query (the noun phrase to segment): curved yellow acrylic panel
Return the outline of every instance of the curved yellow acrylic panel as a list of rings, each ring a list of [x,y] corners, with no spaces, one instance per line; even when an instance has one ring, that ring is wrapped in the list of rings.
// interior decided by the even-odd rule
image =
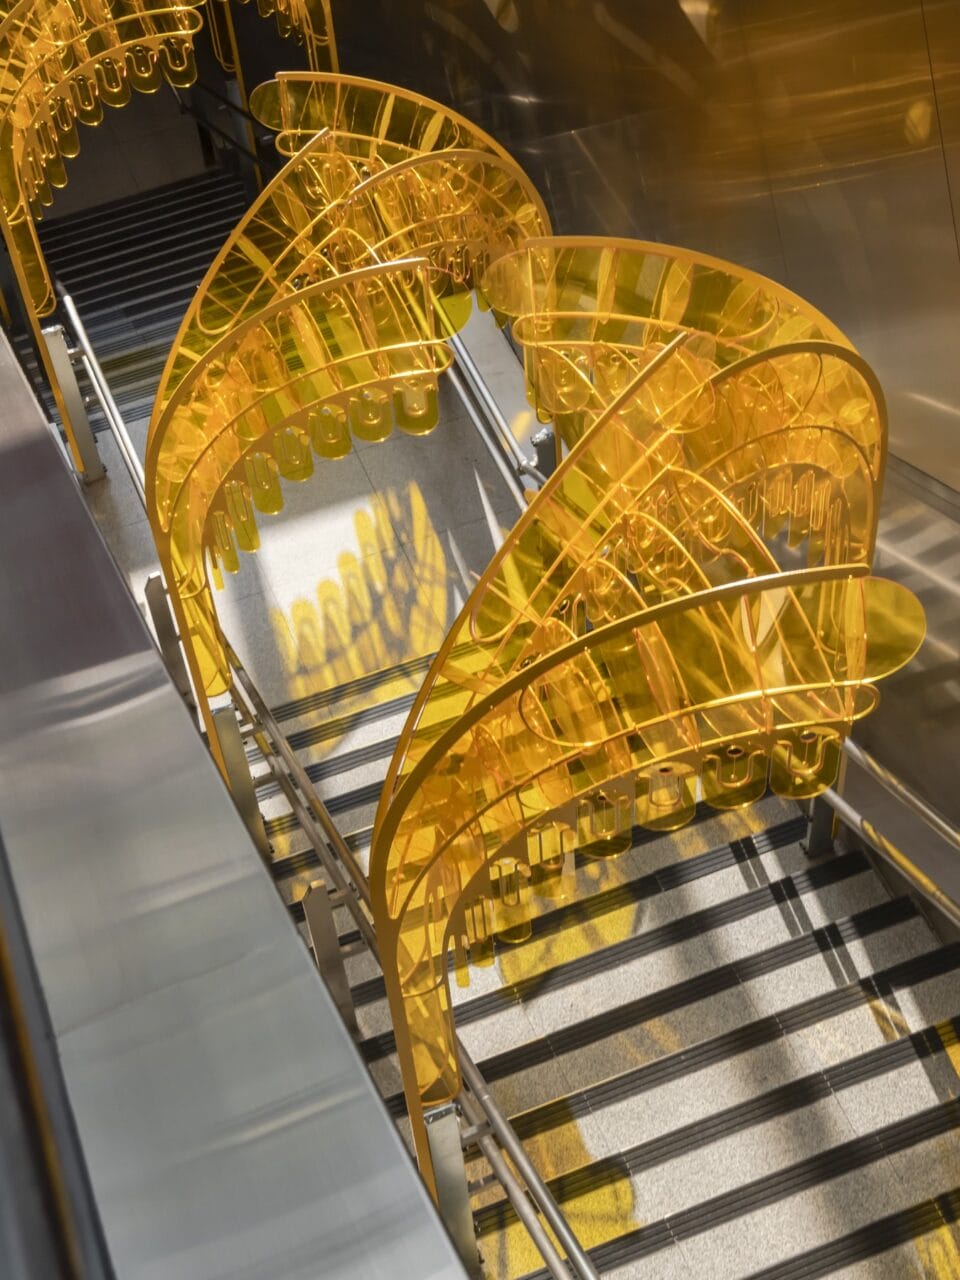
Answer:
[[[803,799],[831,784],[849,726],[876,703],[875,681],[907,660],[923,636],[922,610],[905,589],[869,577],[886,446],[883,398],[870,370],[829,320],[784,288],[736,266],[683,250],[630,241],[553,238],[538,194],[502,148],[460,116],[411,92],[347,76],[284,73],[252,93],[251,106],[291,159],[237,228],[198,291],[168,362],[148,440],[147,485],[153,526],[201,699],[230,685],[209,579],[257,545],[256,516],[283,506],[282,479],[304,479],[317,457],[333,459],[394,427],[423,434],[436,422],[436,379],[450,360],[443,339],[465,319],[473,293],[514,329],[536,413],[557,424],[561,461],[476,587],[430,670],[391,764],[375,827],[369,874],[375,921],[414,1134],[429,1181],[422,1108],[459,1090],[447,966],[491,958],[494,939],[523,940],[538,909],[567,886],[574,856],[606,857],[630,847],[636,825],[667,832],[691,820],[698,797],[721,809],[748,804],[768,790]]]
[[[35,220],[52,200],[52,188],[66,185],[65,160],[79,151],[77,124],[100,124],[104,105],[123,106],[133,90],[154,92],[165,78],[175,85],[189,85],[196,75],[191,43],[202,22],[196,10],[202,0],[21,0],[8,9],[0,22],[0,202],[5,239],[20,273],[28,304],[41,316],[53,311],[56,302],[36,235]]]
[[[445,334],[467,318],[472,291],[493,254],[509,253],[550,228],[541,201],[520,169],[489,138],[445,108],[376,82],[308,74],[281,77],[253,93],[250,105],[269,124],[289,110],[288,93],[310,87],[297,111],[298,128],[310,112],[310,136],[249,210],[205,277],[185,317],[163,376],[148,439],[146,470],[151,520],[202,698],[227,690],[230,675],[213,603],[210,576],[238,568],[237,552],[257,547],[256,515],[283,507],[282,480],[302,480],[312,472],[314,458],[335,459],[350,451],[353,439],[383,440],[395,426],[414,434],[426,434],[437,422],[437,378],[450,361]]]
[[[750,804],[768,790],[800,799],[816,795],[835,780],[843,738],[876,701],[875,681],[909,660],[923,636],[923,611],[908,590],[869,578],[885,449],[883,397],[869,368],[828,320],[780,286],[733,266],[693,253],[635,241],[538,239],[492,263],[480,286],[487,302],[512,328],[524,352],[529,395],[541,418],[555,420],[567,454],[530,506],[475,589],[433,665],[409,718],[382,795],[371,856],[371,885],[411,1113],[459,1090],[447,966],[488,957],[495,938],[520,941],[569,875],[574,855],[606,858],[632,846],[636,826],[667,832],[692,819],[698,797],[721,810]]]

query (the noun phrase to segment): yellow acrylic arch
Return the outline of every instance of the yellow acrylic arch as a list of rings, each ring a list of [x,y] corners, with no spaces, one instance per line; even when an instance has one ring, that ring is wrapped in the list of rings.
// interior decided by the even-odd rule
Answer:
[[[66,185],[64,161],[79,151],[78,123],[99,125],[104,105],[123,106],[133,90],[155,92],[165,78],[175,85],[189,85],[196,75],[191,41],[202,24],[195,0],[19,0],[0,21],[0,208],[3,230],[27,305],[40,317],[51,313],[56,302],[36,233],[35,220],[52,199],[51,188]]]
[[[370,872],[374,914],[414,1135],[427,1181],[431,1181],[422,1109],[459,1089],[446,962],[490,957],[494,937],[517,941],[529,932],[531,916],[566,884],[574,850],[600,858],[630,846],[635,824],[668,831],[691,819],[698,794],[720,809],[751,803],[768,788],[801,799],[830,785],[849,726],[876,703],[875,679],[907,659],[922,638],[922,614],[907,593],[869,578],[887,436],[882,395],[870,370],[832,323],[786,289],[738,267],[687,251],[631,241],[551,238],[542,201],[502,147],[454,112],[408,91],[347,76],[289,73],[255,90],[250,105],[291,158],[232,235],[193,300],[164,374],[148,442],[147,483],[151,520],[201,702],[230,684],[209,578],[257,545],[256,514],[283,506],[282,479],[303,479],[318,457],[347,453],[353,436],[381,440],[393,427],[428,432],[435,420],[435,380],[449,359],[442,338],[463,319],[473,291],[512,329],[524,353],[529,395],[540,417],[557,422],[561,461],[474,590],[419,693],[387,778],[375,826]]]
[[[869,578],[887,436],[882,395],[869,368],[830,322],[774,282],[702,255],[641,242],[553,238],[535,241],[491,264],[480,288],[524,349],[530,400],[544,419],[555,419],[568,451],[479,582],[439,653],[411,712],[381,796],[371,855],[371,888],[411,1119],[422,1137],[422,1107],[454,1096],[459,1088],[447,964],[488,959],[495,936],[514,943],[529,934],[531,918],[563,889],[575,854],[607,857],[631,846],[635,825],[666,832],[691,820],[698,796],[720,809],[747,805],[771,789],[801,799],[817,794],[835,779],[842,739],[876,701],[875,680],[909,659],[923,636],[922,609],[905,589]]]
[[[541,200],[521,170],[495,143],[446,108],[375,82],[328,75],[301,75],[289,80],[309,84],[311,109],[331,105],[296,154],[260,195],[214,262],[188,309],[162,378],[148,437],[146,483],[150,518],[202,706],[229,687],[230,673],[213,603],[211,577],[237,568],[237,549],[255,549],[257,512],[276,512],[283,506],[282,480],[303,480],[312,470],[314,456],[331,459],[349,452],[353,438],[383,440],[394,425],[418,435],[431,430],[437,420],[437,378],[451,360],[444,337],[467,317],[471,295],[492,254],[510,253],[550,228]],[[267,121],[284,100],[284,76],[253,94],[252,105]],[[425,126],[412,136],[409,117],[417,112]]]

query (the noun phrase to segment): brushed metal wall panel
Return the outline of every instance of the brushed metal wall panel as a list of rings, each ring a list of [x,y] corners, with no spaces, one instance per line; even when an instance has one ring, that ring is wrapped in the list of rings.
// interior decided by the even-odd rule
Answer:
[[[0,619],[0,827],[45,993],[67,1087],[114,1266],[120,1280],[283,1280],[305,1277],[455,1280],[464,1274],[402,1144],[175,689],[3,339],[0,343]]]

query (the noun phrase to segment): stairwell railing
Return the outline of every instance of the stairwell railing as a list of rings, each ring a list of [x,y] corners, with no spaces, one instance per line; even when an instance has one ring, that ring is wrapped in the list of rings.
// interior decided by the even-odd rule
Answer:
[[[461,1040],[457,1045],[466,1087],[458,1100],[473,1129],[470,1139],[487,1159],[517,1213],[556,1280],[599,1280],[597,1271],[548,1188],[530,1160],[517,1134],[499,1107]],[[364,871],[317,793],[303,765],[294,752],[234,649],[227,643],[227,652],[235,679],[232,695],[240,713],[252,727],[253,737],[306,832],[323,867],[342,894],[342,903],[349,911],[374,958],[379,962],[379,951],[369,912],[371,897]],[[565,1263],[543,1223],[556,1235],[568,1257]],[[509,1158],[520,1177],[511,1170],[504,1157]]]

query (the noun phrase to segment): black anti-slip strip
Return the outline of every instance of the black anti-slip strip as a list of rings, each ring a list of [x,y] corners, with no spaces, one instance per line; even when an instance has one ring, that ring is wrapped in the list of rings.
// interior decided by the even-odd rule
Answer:
[[[915,985],[960,969],[960,942],[916,957],[849,984],[829,991],[764,1018],[747,1023],[581,1091],[521,1115],[512,1122],[522,1137],[527,1116],[537,1117],[553,1108],[564,1108],[566,1114],[555,1122],[561,1125],[577,1107],[610,1105],[618,1100],[657,1087],[776,1040],[876,1000],[886,999],[897,989]],[[480,1072],[489,1080],[497,1070],[502,1077],[514,1073],[502,1060],[511,1055],[507,1054],[479,1063]],[[395,1119],[407,1113],[402,1092],[386,1097],[385,1104]],[[874,920],[869,930],[861,920],[859,937],[885,927]],[[527,1046],[511,1052],[519,1055]]]
[[[626,908],[721,870],[726,869],[798,841],[806,830],[806,821],[800,817],[779,824],[758,835],[735,841],[700,855],[679,861],[631,881],[569,903],[531,920],[532,938],[538,939],[560,933],[573,926],[596,920],[607,914]],[[360,1006],[385,998],[385,986],[380,976],[359,984],[351,990],[354,1004]],[[656,840],[659,834],[645,831],[634,847]],[[496,950],[501,950],[501,944],[495,943]]]
[[[368,744],[359,748],[307,766],[306,771],[311,781],[315,783],[328,780],[362,766],[393,755],[398,739],[395,735]],[[259,801],[269,798],[280,792],[280,786],[274,776],[270,775],[256,785],[256,793]]]
[[[745,919],[772,906],[794,900],[805,894],[864,872],[870,866],[862,853],[855,852],[820,863],[805,871],[668,922],[661,926],[628,937],[616,943],[458,1004],[453,1010],[457,1026],[466,1025],[541,995],[576,984],[605,971],[617,969],[639,958]],[[377,1061],[395,1050],[395,1040],[392,1031],[362,1041],[359,1048],[368,1062]],[[691,979],[666,990],[675,992],[692,986],[698,979]],[[686,998],[686,993],[678,997],[682,1003],[690,1003],[702,997]]]
[[[912,986],[960,968],[960,943],[916,957],[847,986],[829,991],[776,1014],[750,1023],[697,1044],[679,1054],[666,1056],[511,1118],[511,1125],[523,1140],[594,1111],[598,1111],[636,1095],[754,1049],[853,1009],[875,999],[884,1000],[897,988]]]
[[[753,1273],[745,1280],[814,1280],[849,1267],[901,1245],[908,1244],[960,1219],[960,1187],[880,1219],[823,1245]]]
[[[960,1100],[955,1099],[932,1107],[866,1135],[836,1146],[656,1222],[637,1229],[588,1251],[599,1272],[614,1270],[654,1253],[668,1245],[706,1232],[809,1189],[868,1166],[928,1140],[960,1129]],[[545,1269],[529,1274],[524,1280],[550,1280],[549,1273]]]
[[[868,1051],[822,1071],[815,1072],[659,1136],[612,1157],[602,1159],[551,1180],[548,1185],[558,1203],[564,1203],[628,1176],[634,1177],[665,1162],[816,1103],[837,1093],[904,1067],[914,1061],[928,1059],[957,1044],[960,1022],[959,1016]],[[517,1220],[513,1206],[505,1199],[483,1207],[473,1216],[478,1235],[505,1228]]]
[[[392,667],[367,674],[330,689],[321,691],[278,705],[272,709],[272,716],[279,722],[301,716],[336,704],[346,699],[356,697],[389,682],[393,679],[421,675],[429,669],[435,654],[428,654],[423,657],[400,663]]]

